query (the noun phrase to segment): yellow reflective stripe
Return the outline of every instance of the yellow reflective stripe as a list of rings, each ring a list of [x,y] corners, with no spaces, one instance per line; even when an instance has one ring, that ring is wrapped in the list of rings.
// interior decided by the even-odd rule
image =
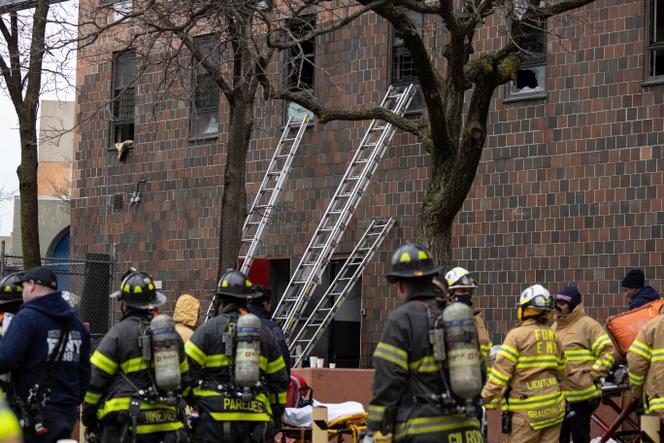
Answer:
[[[204,367],[207,359],[207,355],[196,345],[190,340],[185,344],[185,353],[202,367]]]
[[[136,434],[146,434],[160,432],[165,432],[177,430],[183,428],[184,424],[181,422],[172,422],[168,423],[157,424],[143,425],[138,425],[136,428]]]
[[[645,376],[641,376],[637,375],[630,371],[628,371],[628,376],[630,384],[637,386],[639,386],[643,384],[645,379]]]
[[[382,422],[384,414],[385,408],[384,406],[370,404],[368,408],[368,418],[367,416],[368,421],[377,422]]]
[[[530,423],[532,428],[535,430],[540,430],[545,428],[550,427],[562,422],[565,416],[565,410],[563,406],[560,413],[555,417],[551,419],[539,421],[535,421]]]
[[[227,366],[231,364],[231,359],[224,354],[213,354],[208,356],[205,365],[206,368],[218,367]]]
[[[216,421],[255,421],[266,422],[271,420],[270,416],[266,413],[250,413],[244,412],[238,413],[216,412],[209,412],[210,416]]]
[[[601,334],[595,341],[591,346],[593,354],[598,357],[600,353],[603,348],[607,345],[611,343],[611,341],[607,334]]]
[[[221,395],[218,391],[212,390],[208,390],[198,387],[194,387],[192,391],[193,395],[195,396],[204,397],[217,396],[221,396]]]
[[[280,370],[285,368],[285,363],[282,356],[279,356],[278,358],[268,363],[266,358],[267,363],[265,369],[265,373],[269,375],[277,372]]]
[[[408,370],[407,357],[407,352],[397,347],[383,342],[379,342],[374,353],[374,358],[380,358],[387,361],[392,363],[402,368],[407,371]]]
[[[615,362],[614,358],[611,354],[607,354],[597,359],[597,361],[593,364],[592,369],[598,370],[601,366],[605,366],[611,368]]]
[[[498,406],[499,402],[498,398],[494,398],[483,406],[487,409],[496,409]]]
[[[148,369],[148,363],[141,357],[137,357],[128,360],[124,362],[120,365],[122,372],[127,373],[135,372]]]
[[[180,362],[179,369],[181,373],[184,373],[188,371],[189,370],[189,366],[188,361],[186,358]]]
[[[502,349],[498,351],[497,355],[503,356],[504,357],[517,364],[518,358],[513,356],[511,353],[504,351]]]
[[[664,350],[659,349],[652,351],[652,361],[655,362],[660,361],[664,361]]]
[[[98,410],[97,415],[99,419],[101,419],[108,414],[113,412],[126,411],[128,410],[131,399],[128,397],[120,397],[106,400],[101,408]],[[162,409],[166,409],[176,411],[176,407],[163,404],[152,404],[141,402],[140,408],[141,410]]]
[[[90,391],[87,391],[84,398],[84,402],[92,405],[96,405],[99,401],[101,399],[102,395],[101,393],[94,393]]]
[[[523,399],[510,397],[507,405],[507,409],[512,410],[529,409],[547,406],[554,404],[563,400],[563,395],[561,391],[557,391],[552,393],[533,396]]]
[[[520,356],[516,366],[518,368],[539,367],[537,368],[552,367],[557,367],[562,366],[563,368],[565,364],[564,360],[559,359],[553,355],[544,355],[540,356]]]
[[[646,403],[647,409],[646,407],[646,412],[649,412],[664,409],[664,397],[652,397],[654,398],[649,398],[647,402]]]
[[[90,363],[110,375],[114,375],[118,367],[118,364],[98,351],[95,351],[90,358]]]
[[[191,391],[191,386],[188,386],[183,390],[182,395],[183,397],[187,397]]]
[[[629,348],[628,352],[633,352],[641,356],[646,360],[650,361],[652,356],[652,350],[650,347],[643,343],[635,340]]]
[[[564,352],[565,356],[568,361],[594,361],[596,359],[590,351],[586,349],[575,349],[573,350],[565,350]]]
[[[579,390],[575,390],[563,391],[563,395],[568,402],[577,402],[582,401],[602,395],[600,388],[599,390],[597,386],[593,385],[585,389]]]
[[[518,359],[520,355],[520,353],[514,348],[508,345],[504,344],[502,344],[500,348],[500,351],[504,351],[510,354],[515,358]]]
[[[420,373],[434,372],[439,371],[440,367],[438,363],[434,361],[433,356],[427,356],[423,358],[414,362],[409,363],[409,370],[412,372],[422,372]]]
[[[277,396],[277,401],[279,405],[283,405],[286,404],[287,400],[287,392],[279,392]]]
[[[489,379],[490,379],[495,383],[502,386],[506,384],[509,380],[509,376],[506,375],[497,370],[494,365],[490,370],[488,374]]]
[[[405,422],[396,424],[395,429],[395,440],[399,440],[407,436],[417,435],[440,432],[449,431],[457,429],[471,427],[478,428],[480,424],[477,419],[470,419],[463,415],[450,415],[452,416],[421,417],[410,419]]]

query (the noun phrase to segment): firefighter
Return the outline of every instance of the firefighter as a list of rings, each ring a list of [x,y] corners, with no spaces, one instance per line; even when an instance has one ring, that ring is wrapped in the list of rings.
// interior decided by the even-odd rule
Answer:
[[[659,416],[660,436],[660,441],[664,441],[664,426],[660,425],[664,417],[664,379],[662,375],[664,371],[664,316],[661,309],[660,314],[649,321],[641,328],[636,338],[627,352],[628,376],[632,392],[635,398],[642,401],[647,415]],[[648,434],[656,433],[656,429],[652,432]],[[642,434],[645,429],[642,425]]]
[[[4,394],[0,389],[0,443],[19,443],[23,441],[21,437],[22,433],[19,421],[7,404],[4,398]]]
[[[290,353],[282,329],[276,322],[271,319],[270,314],[272,311],[272,300],[270,288],[258,285],[254,285],[254,293],[247,307],[248,311],[260,318],[262,323],[272,332],[280,349],[283,358],[290,378]]]
[[[394,252],[387,281],[396,285],[400,300],[403,304],[391,313],[386,322],[384,331],[372,357],[375,371],[368,417],[368,434],[364,441],[387,442],[474,442],[481,443],[483,439],[476,410],[469,414],[460,413],[442,402],[442,394],[446,391],[447,379],[439,364],[435,361],[432,346],[429,340],[432,320],[440,314],[440,308],[435,298],[441,295],[433,289],[433,278],[438,272],[429,253],[423,246],[413,243],[407,243]],[[478,394],[482,383],[478,368]],[[479,367],[478,349],[475,343],[476,360]],[[468,313],[468,323],[472,321]]]
[[[0,335],[3,335],[3,330],[9,323],[14,314],[16,314],[23,302],[22,295],[22,290],[23,274],[19,273],[12,273],[3,278],[0,282]]]
[[[567,363],[566,376],[562,383],[563,394],[574,414],[563,421],[560,437],[560,443],[570,443],[570,432],[574,443],[590,443],[590,423],[592,412],[598,407],[601,394],[601,378],[607,376],[615,362],[613,344],[600,323],[585,314],[581,293],[573,286],[568,286],[556,294],[556,322],[552,327],[562,344]]]
[[[472,307],[473,305],[472,298],[473,292],[477,287],[475,280],[466,269],[460,267],[456,267],[446,273],[445,278],[448,288],[448,300],[451,302],[460,302]],[[481,353],[484,360],[486,363],[489,351],[493,345],[489,335],[483,313],[480,309],[475,309],[473,318],[478,334]]]
[[[502,395],[503,423],[503,433],[508,434],[506,442],[523,443],[535,442],[550,443],[558,441],[562,422],[565,416],[565,402],[560,384],[564,377],[565,359],[562,346],[555,333],[548,325],[552,318],[554,303],[549,291],[537,283],[523,291],[518,302],[518,324],[509,331],[497,354],[495,363],[489,372],[488,380],[482,392],[482,399],[485,404],[495,403]]]
[[[214,303],[220,313],[199,327],[185,347],[189,360],[194,386],[191,393],[190,404],[199,409],[200,417],[195,428],[195,441],[200,443],[213,442],[241,442],[255,443],[272,442],[276,431],[280,427],[285,405],[289,379],[284,361],[272,332],[263,325],[258,317],[247,312],[247,303],[254,294],[252,284],[239,270],[229,270],[221,276],[218,283]],[[248,337],[253,332],[255,338]]]
[[[175,330],[174,323],[168,328],[155,328],[155,321],[165,316],[157,316],[156,309],[165,303],[166,297],[157,291],[152,277],[143,272],[131,271],[123,279],[120,290],[110,295],[112,299],[120,300],[123,317],[103,338],[91,357],[92,375],[90,386],[84,400],[82,419],[89,432],[100,437],[101,442],[158,442],[171,443],[186,441],[182,409],[183,405],[179,392],[167,391],[163,383],[164,376],[173,379],[176,391],[178,384],[186,390],[188,365],[182,340]],[[174,359],[171,354],[164,356],[163,350],[155,346],[162,334],[169,334],[165,337],[173,349]],[[162,365],[166,358],[174,361],[174,371],[165,372]]]

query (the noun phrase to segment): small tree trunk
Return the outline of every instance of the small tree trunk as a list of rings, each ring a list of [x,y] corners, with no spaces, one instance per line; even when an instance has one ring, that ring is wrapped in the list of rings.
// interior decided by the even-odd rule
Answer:
[[[246,175],[246,158],[254,121],[254,107],[253,98],[242,97],[230,100],[229,133],[227,150],[226,167],[224,173],[224,187],[222,193],[222,201],[220,225],[219,252],[219,276],[229,268],[235,268],[241,245],[241,231],[247,210],[246,205],[246,191],[245,187]]]
[[[19,180],[20,200],[21,242],[22,242],[23,264],[26,270],[32,267],[41,265],[38,214],[38,197],[37,174],[38,166],[37,153],[36,116],[25,118],[19,120],[21,145],[21,163],[17,171]]]

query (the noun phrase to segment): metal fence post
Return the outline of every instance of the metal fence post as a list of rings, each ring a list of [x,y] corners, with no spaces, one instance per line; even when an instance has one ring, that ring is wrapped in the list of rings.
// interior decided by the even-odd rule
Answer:
[[[4,276],[5,272],[5,242],[3,239],[0,244],[0,276]]]

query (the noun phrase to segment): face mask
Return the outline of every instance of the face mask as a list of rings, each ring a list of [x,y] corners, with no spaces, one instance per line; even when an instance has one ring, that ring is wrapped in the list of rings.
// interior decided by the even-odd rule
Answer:
[[[472,306],[472,294],[468,293],[469,294],[461,294],[455,295],[451,297],[454,301],[462,303],[468,306]]]

